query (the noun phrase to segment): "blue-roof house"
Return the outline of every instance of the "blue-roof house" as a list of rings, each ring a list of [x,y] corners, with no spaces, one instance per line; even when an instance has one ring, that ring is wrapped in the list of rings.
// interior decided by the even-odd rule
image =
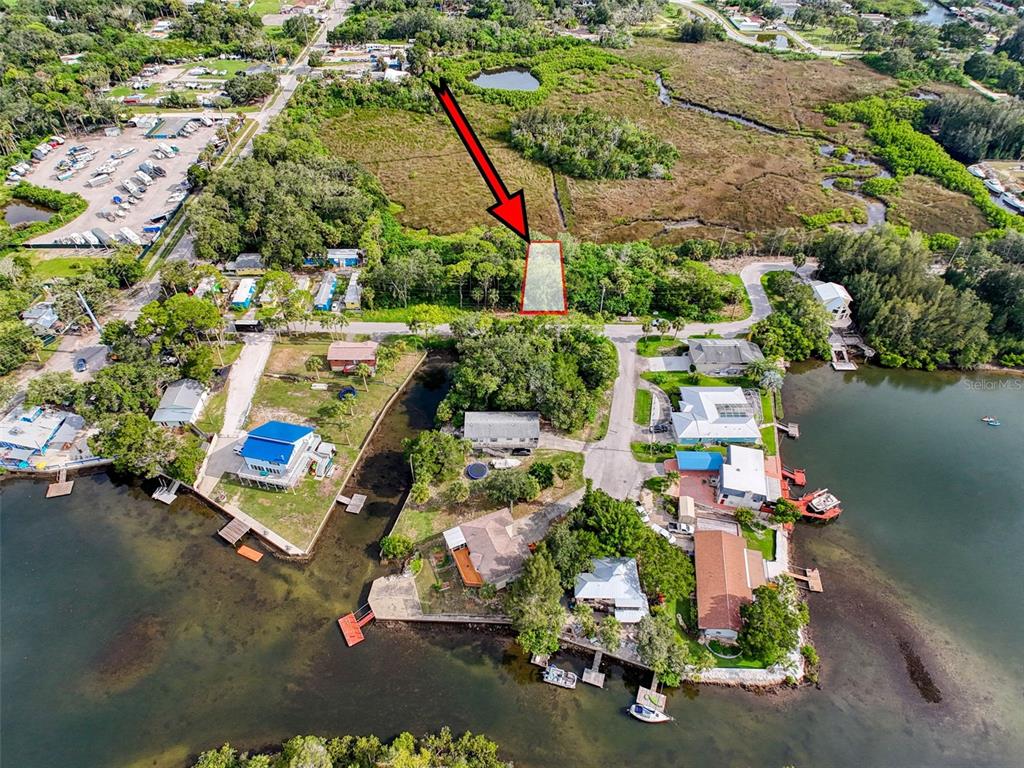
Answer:
[[[237,310],[249,308],[256,292],[256,281],[252,278],[243,278],[239,283],[234,292],[231,299],[231,308]]]
[[[269,421],[250,431],[239,452],[243,463],[237,472],[240,479],[261,485],[282,488],[293,488],[309,471],[311,464],[315,465],[317,477],[322,477],[333,464],[334,446],[321,440],[311,427],[279,421]]]
[[[676,458],[679,471],[716,471],[720,470],[724,462],[724,458],[721,453],[709,451],[676,451]]]
[[[321,281],[314,299],[314,309],[324,311],[330,311],[336,286],[336,277],[333,273],[325,272]]]

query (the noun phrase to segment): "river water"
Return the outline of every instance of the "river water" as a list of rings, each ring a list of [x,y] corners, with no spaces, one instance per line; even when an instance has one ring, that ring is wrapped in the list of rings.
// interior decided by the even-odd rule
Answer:
[[[334,621],[363,600],[367,581],[379,572],[374,549],[409,481],[399,450],[401,436],[426,426],[444,391],[444,374],[428,368],[389,416],[352,484],[371,496],[362,516],[335,516],[309,565],[293,565],[267,557],[256,566],[240,558],[215,538],[221,520],[185,498],[168,508],[103,477],[79,479],[71,497],[46,501],[42,483],[12,482],[0,490],[0,576],[2,664],[0,743],[5,766],[183,766],[198,750],[226,742],[257,749],[296,733],[422,732],[444,725],[488,733],[520,767],[545,766],[874,766],[1012,766],[1024,752],[1021,694],[1024,678],[1022,577],[1024,392],[1013,379],[873,371],[839,374],[823,367],[790,374],[786,389],[786,417],[801,422],[801,440],[784,444],[788,463],[806,467],[812,483],[833,488],[845,501],[842,521],[825,529],[800,528],[798,562],[822,568],[826,594],[811,599],[815,641],[825,660],[821,687],[768,695],[709,688],[681,690],[669,698],[674,723],[656,728],[635,723],[622,713],[640,678],[611,666],[605,691],[582,686],[573,693],[545,685],[501,634],[369,627],[364,644],[346,649]],[[1003,418],[1001,428],[987,428],[977,420],[989,414]],[[579,672],[586,660],[565,658]]]

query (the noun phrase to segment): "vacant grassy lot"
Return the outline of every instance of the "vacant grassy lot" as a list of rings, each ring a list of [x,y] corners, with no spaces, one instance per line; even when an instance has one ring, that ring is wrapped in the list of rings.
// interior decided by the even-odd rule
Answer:
[[[651,335],[640,338],[637,342],[637,353],[643,357],[657,357],[675,354],[675,350],[686,344],[675,337],[666,335]]]
[[[43,281],[61,277],[73,277],[88,273],[92,267],[105,261],[102,257],[81,257],[32,258],[33,268],[33,276]]]
[[[276,419],[314,426],[324,439],[336,445],[335,468],[332,477],[320,481],[307,477],[291,492],[269,491],[242,485],[233,478],[225,477],[218,486],[240,508],[298,546],[306,548],[325,515],[329,513],[370,429],[390,397],[422,360],[423,352],[409,351],[400,356],[393,371],[370,380],[366,388],[358,377],[326,372],[319,373],[319,381],[328,385],[328,390],[311,390],[315,375],[306,371],[306,361],[311,357],[324,356],[329,340],[291,341],[275,344],[254,396],[246,427],[250,429],[268,420]],[[318,417],[317,412],[322,405],[335,399],[339,390],[347,384],[356,387],[358,395],[350,404],[351,412],[346,411],[329,420]]]
[[[642,67],[624,61],[602,72],[580,72],[552,91],[545,104],[558,109],[592,108],[628,118],[673,144],[680,154],[670,179],[590,180],[567,178],[558,190],[564,207],[573,213],[565,226],[559,217],[550,169],[526,160],[507,145],[508,125],[516,110],[461,93],[459,101],[511,190],[524,187],[535,240],[567,229],[579,237],[604,243],[648,239],[668,243],[699,236],[740,238],[747,232],[801,226],[799,215],[818,213],[836,207],[819,185],[826,162],[813,142],[800,137],[775,136],[696,112],[660,105],[654,82],[654,68],[663,70],[678,95],[767,121],[781,121],[786,129],[820,124],[820,116],[811,109],[830,99],[853,98],[879,89],[889,81],[857,65],[836,65],[825,62],[784,62],[728,44],[693,46],[646,39],[624,54]],[[438,233],[462,231],[473,225],[493,223],[485,210],[493,201],[453,130],[443,117],[382,108],[349,108],[323,126],[324,140],[338,154],[361,162],[379,177],[390,198],[403,207],[398,217],[404,224]],[[769,84],[797,95],[784,97],[763,93],[765,70]],[[709,99],[712,90],[721,98]]]
[[[987,230],[989,226],[984,216],[970,198],[963,194],[948,190],[929,178],[915,175],[902,180],[901,193],[886,200],[889,206],[887,217],[893,223],[906,224],[917,230],[929,233],[943,232],[963,237]]]

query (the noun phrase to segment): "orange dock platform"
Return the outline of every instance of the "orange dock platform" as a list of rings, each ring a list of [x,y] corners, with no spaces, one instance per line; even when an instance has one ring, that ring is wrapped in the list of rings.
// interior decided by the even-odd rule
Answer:
[[[804,469],[793,469],[783,466],[782,469],[782,476],[796,485],[801,486],[806,486],[806,474]]]
[[[355,613],[350,613],[338,619],[338,624],[340,628],[347,645],[350,647],[362,642],[365,638],[361,628],[370,622],[374,619],[373,611],[368,609],[358,619]]]
[[[258,562],[263,558],[264,554],[256,550],[244,545],[242,545],[235,551],[240,555],[254,562]]]

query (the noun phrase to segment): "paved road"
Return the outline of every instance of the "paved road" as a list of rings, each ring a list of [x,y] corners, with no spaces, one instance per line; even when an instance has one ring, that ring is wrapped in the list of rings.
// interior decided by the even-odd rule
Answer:
[[[754,37],[740,32],[724,17],[715,10],[688,0],[669,0],[673,3],[696,15],[700,16],[717,24],[723,28],[728,39],[750,47],[767,47]],[[788,34],[797,45],[798,49],[826,58],[842,59],[860,57],[861,53],[854,51],[838,51],[823,49],[812,44],[787,25],[783,23],[779,25],[778,32]],[[765,30],[762,34],[771,34],[774,30]]]

